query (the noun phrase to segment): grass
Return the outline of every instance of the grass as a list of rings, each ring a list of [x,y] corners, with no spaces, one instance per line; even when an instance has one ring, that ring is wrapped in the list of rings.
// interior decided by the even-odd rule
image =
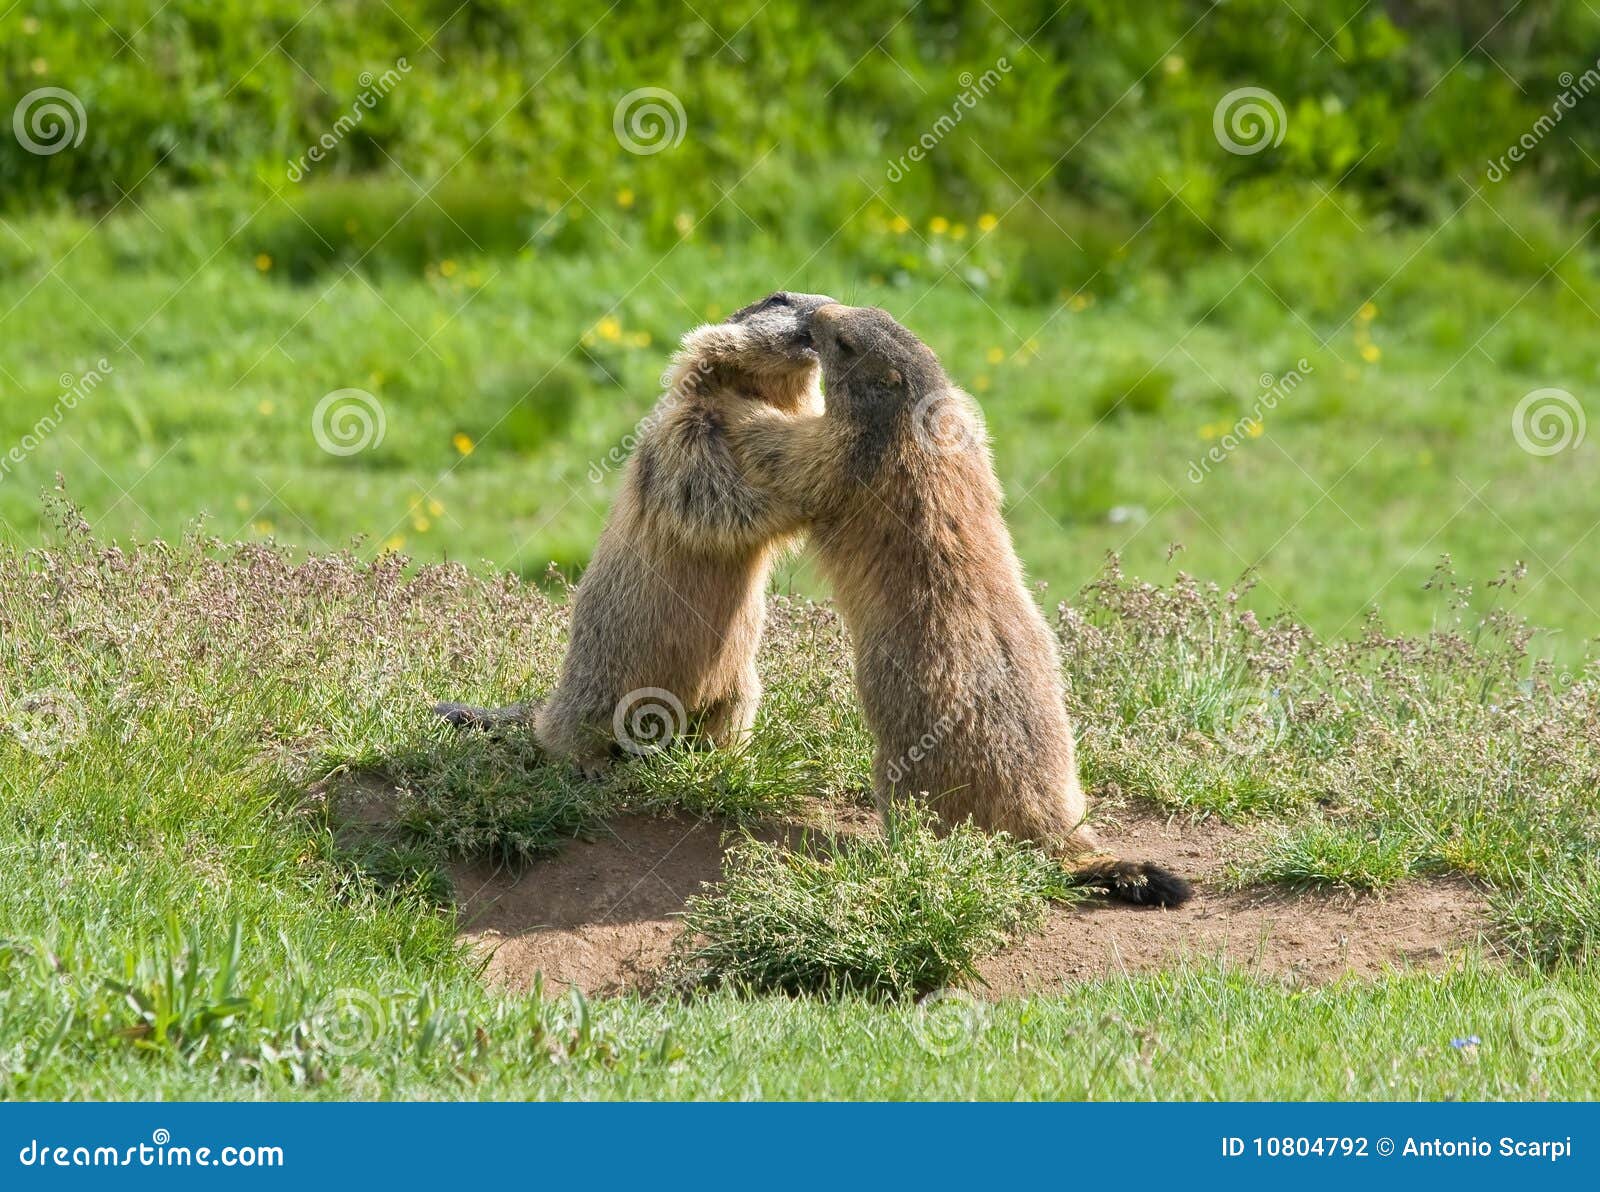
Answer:
[[[862,236],[920,260],[918,275],[875,275],[862,253],[753,235],[735,249],[693,236],[657,250],[628,209],[597,211],[616,234],[601,253],[540,250],[439,259],[421,268],[375,258],[295,285],[249,227],[228,240],[238,201],[180,195],[144,204],[159,228],[189,228],[190,240],[160,241],[142,215],[12,217],[9,228],[37,251],[0,281],[12,335],[4,363],[18,397],[0,409],[0,444],[33,444],[0,477],[0,533],[17,545],[39,541],[38,495],[59,473],[102,535],[177,536],[202,511],[218,536],[335,550],[358,538],[367,558],[386,546],[429,560],[489,561],[534,579],[553,561],[574,576],[586,560],[616,486],[629,432],[655,399],[666,353],[685,328],[781,283],[888,306],[930,341],[985,408],[1019,548],[1033,575],[1073,592],[1114,549],[1135,575],[1166,576],[1169,544],[1183,542],[1188,571],[1223,580],[1255,565],[1262,613],[1287,608],[1324,636],[1347,635],[1374,606],[1398,629],[1427,630],[1437,610],[1422,587],[1441,553],[1478,578],[1522,562],[1530,571],[1512,606],[1549,631],[1541,650],[1578,659],[1597,622],[1587,593],[1600,581],[1577,492],[1592,465],[1593,439],[1544,457],[1519,448],[1512,415],[1525,393],[1555,386],[1586,400],[1584,381],[1600,364],[1590,326],[1600,283],[1464,260],[1455,237],[1424,227],[1363,235],[1366,213],[1308,190],[1272,213],[1283,242],[1250,247],[1249,223],[1265,216],[1242,198],[1218,226],[1238,248],[1192,267],[1180,288],[1152,269],[1120,286],[1023,303],[998,293],[1023,230],[1000,225],[978,250],[921,228],[895,233],[886,209],[861,211]],[[350,388],[369,392],[384,412],[382,440],[350,456],[320,449],[313,416],[326,394]],[[1504,189],[1470,200],[1449,227],[1492,244],[1538,234],[1540,208]],[[34,433],[64,389],[104,359],[104,380],[48,434]],[[1261,375],[1280,377],[1304,360],[1304,381],[1272,409],[1262,409]],[[1258,411],[1257,429],[1194,482],[1194,466]],[[1302,284],[1308,261],[1330,252],[1342,259],[1337,278]],[[821,592],[804,563],[780,576],[783,589]],[[958,259],[997,275],[976,294],[954,266]],[[1551,234],[1558,251],[1582,234],[1576,224]]]
[[[927,993],[976,977],[975,963],[1038,924],[1049,900],[1070,901],[1074,896],[1061,869],[1045,855],[964,825],[941,837],[928,814],[905,810],[890,815],[883,835],[859,839],[801,840],[796,847],[746,838],[729,852],[726,875],[718,887],[690,899],[684,914],[686,945],[677,959],[678,980],[689,985],[730,986],[755,992],[855,994],[902,997]]]
[[[884,1004],[853,998],[827,1001],[714,994],[678,1005],[627,998],[590,1002],[546,993],[513,1000],[490,998],[465,981],[375,995],[333,997],[280,1009],[271,1025],[238,1013],[189,1051],[119,1040],[86,1063],[81,1044],[48,1036],[21,1049],[11,1040],[8,1093],[35,1097],[308,1098],[368,1097],[714,1099],[778,1098],[1273,1099],[1487,1100],[1591,1097],[1595,1090],[1593,979],[1530,980],[1492,967],[1472,965],[1444,977],[1396,976],[1378,984],[1353,981],[1320,988],[1289,988],[1214,969],[1186,969],[1155,977],[1090,982],[1072,996],[988,1004],[960,1001]],[[1476,1034],[1477,1047],[1451,1045]]]
[[[447,732],[426,709],[442,693],[503,700],[549,687],[565,622],[565,595],[500,575],[278,550],[192,538],[172,545],[108,546],[59,504],[52,545],[0,565],[0,663],[9,732],[0,735],[1,829],[0,1076],[7,1096],[535,1096],[750,1095],[1577,1096],[1593,1094],[1593,859],[1600,833],[1590,787],[1596,744],[1595,685],[1529,659],[1520,626],[1460,608],[1466,630],[1410,638],[1373,625],[1356,641],[1319,644],[1288,620],[1263,624],[1230,595],[1184,580],[1160,589],[1107,572],[1057,625],[1088,778],[1105,803],[1132,796],[1225,818],[1243,830],[1249,879],[1379,890],[1414,873],[1462,873],[1490,891],[1499,961],[1322,988],[1282,988],[1246,973],[1199,967],[991,1007],[946,989],[920,1003],[871,996],[958,986],[974,960],[1025,929],[1059,888],[1030,851],[965,832],[938,839],[914,828],[801,852],[750,843],[736,853],[727,884],[694,903],[689,971],[747,992],[587,1003],[486,991],[457,945],[445,866],[455,854],[519,860],[556,849],[620,809],[691,807],[755,821],[816,801],[848,807],[864,800],[867,739],[848,691],[847,651],[836,616],[827,607],[777,599],[762,667],[770,695],[754,746],[734,756],[676,748],[620,767],[599,787],[531,758],[523,742]],[[400,793],[384,833],[350,835],[332,803],[337,790],[374,781]],[[1219,717],[1220,691],[1266,693]],[[1486,1042],[1465,1056],[1448,1041],[1474,1033]],[[817,991],[798,998],[752,994],[758,988]],[[1270,731],[1240,730],[1279,709]],[[815,750],[797,767],[793,741]]]

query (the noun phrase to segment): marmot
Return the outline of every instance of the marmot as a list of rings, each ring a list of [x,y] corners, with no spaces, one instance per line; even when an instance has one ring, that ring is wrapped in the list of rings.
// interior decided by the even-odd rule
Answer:
[[[830,582],[854,643],[856,680],[866,719],[875,736],[874,789],[881,806],[898,797],[925,795],[946,824],[964,819],[1038,843],[1069,862],[1080,881],[1137,904],[1176,905],[1190,897],[1189,883],[1157,866],[1124,861],[1105,853],[1086,821],[1086,799],[1079,782],[1056,642],[1028,591],[1001,510],[1001,496],[976,403],[952,385],[931,349],[881,309],[823,305],[811,315],[812,338],[822,366],[826,412],[794,419],[758,417],[731,429],[730,437],[749,478],[805,514],[821,569]]]
[[[761,691],[755,660],[765,617],[765,588],[772,563],[802,529],[799,515],[744,479],[727,442],[728,431],[757,409],[784,418],[821,411],[817,364],[806,321],[812,309],[834,301],[826,296],[777,292],[717,323],[686,333],[666,378],[667,392],[643,423],[617,499],[575,594],[569,646],[557,686],[542,706],[521,704],[497,710],[442,703],[435,710],[456,725],[488,726],[531,719],[539,746],[596,778],[618,749],[641,753],[693,728],[701,738],[723,747],[735,743],[754,722]]]

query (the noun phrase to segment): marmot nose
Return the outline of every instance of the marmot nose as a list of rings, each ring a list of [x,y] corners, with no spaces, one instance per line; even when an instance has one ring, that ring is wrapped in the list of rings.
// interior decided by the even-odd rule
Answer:
[[[828,323],[840,316],[847,309],[842,305],[836,302],[828,302],[816,309],[812,315],[813,321]]]

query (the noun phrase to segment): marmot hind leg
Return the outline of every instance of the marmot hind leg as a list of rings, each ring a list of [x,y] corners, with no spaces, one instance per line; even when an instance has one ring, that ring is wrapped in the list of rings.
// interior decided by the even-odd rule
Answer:
[[[568,761],[579,769],[586,779],[597,780],[604,776],[610,766],[614,745],[609,709],[604,716],[586,713],[580,709],[554,698],[539,709],[533,723],[535,738],[548,755]]]
[[[754,725],[762,694],[762,684],[752,664],[741,677],[734,690],[710,703],[699,716],[697,729],[700,740],[720,749],[735,748],[749,737]]]

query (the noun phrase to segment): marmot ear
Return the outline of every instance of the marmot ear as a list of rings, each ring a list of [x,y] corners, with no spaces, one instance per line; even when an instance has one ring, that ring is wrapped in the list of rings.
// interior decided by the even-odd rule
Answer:
[[[892,385],[897,385],[901,384],[903,379],[901,373],[897,370],[891,368],[886,375],[887,382]]]

